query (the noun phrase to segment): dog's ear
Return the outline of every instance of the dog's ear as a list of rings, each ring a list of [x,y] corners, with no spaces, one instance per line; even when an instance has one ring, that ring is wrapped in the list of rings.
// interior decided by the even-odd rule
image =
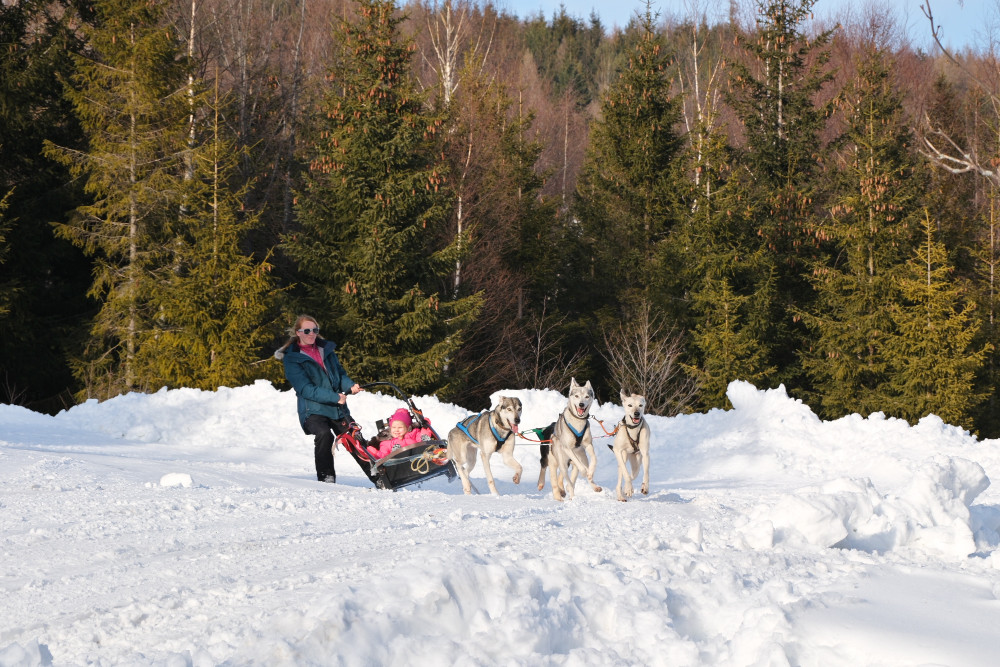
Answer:
[[[621,388],[620,391],[620,397],[622,402],[623,402],[627,399],[630,394],[626,392],[625,388]]]
[[[570,391],[571,389],[571,392],[573,388],[579,386],[576,382],[575,377],[571,377]]]
[[[584,388],[593,391],[592,386],[590,381],[588,380],[584,386]]]

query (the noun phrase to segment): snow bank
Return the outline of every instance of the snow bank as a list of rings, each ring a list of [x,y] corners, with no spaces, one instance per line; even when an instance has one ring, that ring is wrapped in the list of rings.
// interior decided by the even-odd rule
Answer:
[[[977,551],[975,529],[969,507],[991,483],[981,465],[969,459],[939,455],[943,440],[974,455],[979,445],[969,433],[946,425],[937,417],[926,418],[913,428],[901,419],[886,420],[880,412],[866,420],[857,415],[825,424],[805,405],[784,395],[784,388],[759,392],[746,383],[733,383],[728,393],[741,433],[753,432],[759,447],[766,442],[777,463],[772,470],[798,471],[814,478],[861,470],[870,472],[884,485],[881,491],[870,477],[834,477],[819,484],[802,487],[753,512],[744,537],[754,548],[771,548],[777,544],[845,548],[882,553],[901,549],[934,557],[961,559]]]

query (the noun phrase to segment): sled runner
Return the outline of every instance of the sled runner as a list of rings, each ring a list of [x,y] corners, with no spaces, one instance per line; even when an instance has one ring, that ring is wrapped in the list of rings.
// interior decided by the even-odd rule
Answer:
[[[361,386],[365,389],[380,386],[389,387],[406,402],[415,428],[427,427],[433,434],[433,439],[420,441],[415,444],[398,448],[385,457],[380,459],[371,455],[367,449],[369,442],[362,436],[360,426],[353,422],[348,431],[338,436],[336,440],[354,459],[377,488],[395,490],[445,474],[449,481],[458,476],[454,466],[447,456],[447,442],[441,439],[410,398],[391,382],[374,382]]]

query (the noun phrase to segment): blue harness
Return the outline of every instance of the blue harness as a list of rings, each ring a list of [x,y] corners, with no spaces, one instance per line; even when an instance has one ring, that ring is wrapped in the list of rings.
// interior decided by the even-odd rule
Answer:
[[[490,413],[481,413],[466,418],[456,424],[456,427],[469,437],[472,442],[479,446],[479,440],[473,436],[468,429],[485,414]],[[504,444],[513,431],[509,431],[506,436],[501,437],[490,419],[489,424],[491,431],[497,442],[498,446]]]
[[[582,430],[578,432],[569,422],[565,417],[565,413],[561,413],[559,418],[574,435],[576,439],[575,447],[580,447],[584,436],[589,428],[589,421],[586,421]]]

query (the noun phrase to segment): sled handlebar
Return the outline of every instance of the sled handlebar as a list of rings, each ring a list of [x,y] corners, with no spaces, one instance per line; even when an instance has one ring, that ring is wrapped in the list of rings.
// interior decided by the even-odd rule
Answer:
[[[411,397],[401,390],[398,386],[391,382],[385,381],[376,381],[360,385],[361,389],[368,389],[372,387],[386,386],[392,388],[406,403],[416,418],[418,427],[422,427],[427,426],[422,413],[415,405]]]

